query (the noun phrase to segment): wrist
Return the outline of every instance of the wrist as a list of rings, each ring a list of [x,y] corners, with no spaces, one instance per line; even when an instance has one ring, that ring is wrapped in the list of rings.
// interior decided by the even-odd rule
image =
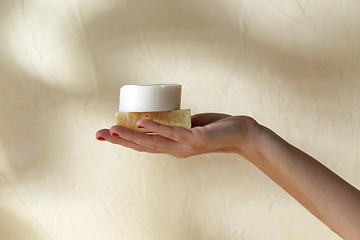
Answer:
[[[242,156],[252,163],[257,166],[271,159],[274,154],[274,152],[281,148],[284,152],[291,145],[289,144],[270,129],[262,125],[259,124],[255,127],[253,137],[249,138],[248,142],[244,146],[240,155]]]
[[[245,121],[240,121],[242,122],[238,123],[245,127],[245,132],[244,137],[243,137],[239,140],[238,138],[236,141],[236,153],[247,159],[251,161],[252,158],[257,154],[258,154],[261,149],[261,146],[262,138],[266,137],[266,132],[268,129],[264,126],[260,124],[254,119],[250,117],[246,117]]]

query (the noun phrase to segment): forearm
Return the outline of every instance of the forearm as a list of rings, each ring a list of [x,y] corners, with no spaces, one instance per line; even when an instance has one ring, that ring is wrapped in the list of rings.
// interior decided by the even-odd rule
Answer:
[[[345,239],[360,239],[360,192],[312,157],[289,144],[270,130],[262,126],[262,132],[250,148],[249,148],[241,154],[251,162],[293,197],[319,219],[339,235]]]

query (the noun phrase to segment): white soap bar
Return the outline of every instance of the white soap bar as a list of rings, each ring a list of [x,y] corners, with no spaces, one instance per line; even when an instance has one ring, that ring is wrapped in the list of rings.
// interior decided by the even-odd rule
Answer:
[[[176,110],[180,110],[181,98],[181,85],[177,84],[157,84],[155,85],[124,85],[120,90],[120,94],[119,111],[124,112],[150,112],[161,111]]]

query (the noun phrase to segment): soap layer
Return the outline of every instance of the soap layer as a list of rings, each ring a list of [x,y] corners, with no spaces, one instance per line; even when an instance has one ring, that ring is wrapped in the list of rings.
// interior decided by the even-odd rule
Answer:
[[[143,128],[137,128],[136,122],[141,119],[149,119],[156,122],[167,125],[172,126],[177,126],[189,129],[191,128],[191,116],[190,109],[185,109],[181,110],[164,111],[154,112],[116,112],[116,124],[129,128],[136,131],[143,132],[150,132]]]
[[[127,85],[123,86],[120,90],[120,94],[119,111],[124,112],[148,112],[161,111],[176,110],[180,110],[181,98],[181,85],[177,84],[158,84],[154,85]]]

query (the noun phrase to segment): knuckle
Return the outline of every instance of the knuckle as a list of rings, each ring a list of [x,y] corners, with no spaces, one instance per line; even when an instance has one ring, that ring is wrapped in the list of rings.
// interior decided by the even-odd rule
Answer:
[[[204,147],[208,145],[208,143],[207,142],[203,140],[199,140],[199,141],[194,142],[190,145],[190,149],[193,151],[199,151],[203,149]]]
[[[157,149],[157,144],[153,141],[152,141],[148,143],[147,142],[146,147],[148,149]]]
[[[182,154],[187,156],[191,156],[195,155],[199,153],[198,148],[194,146],[189,146],[186,150],[182,152]]]
[[[175,134],[174,133],[174,128],[175,127],[171,126],[160,125],[160,129],[159,133],[164,136],[168,138],[173,139]]]
[[[159,151],[155,149],[148,146],[144,146],[143,149],[144,149],[143,152],[152,153],[159,153]]]

